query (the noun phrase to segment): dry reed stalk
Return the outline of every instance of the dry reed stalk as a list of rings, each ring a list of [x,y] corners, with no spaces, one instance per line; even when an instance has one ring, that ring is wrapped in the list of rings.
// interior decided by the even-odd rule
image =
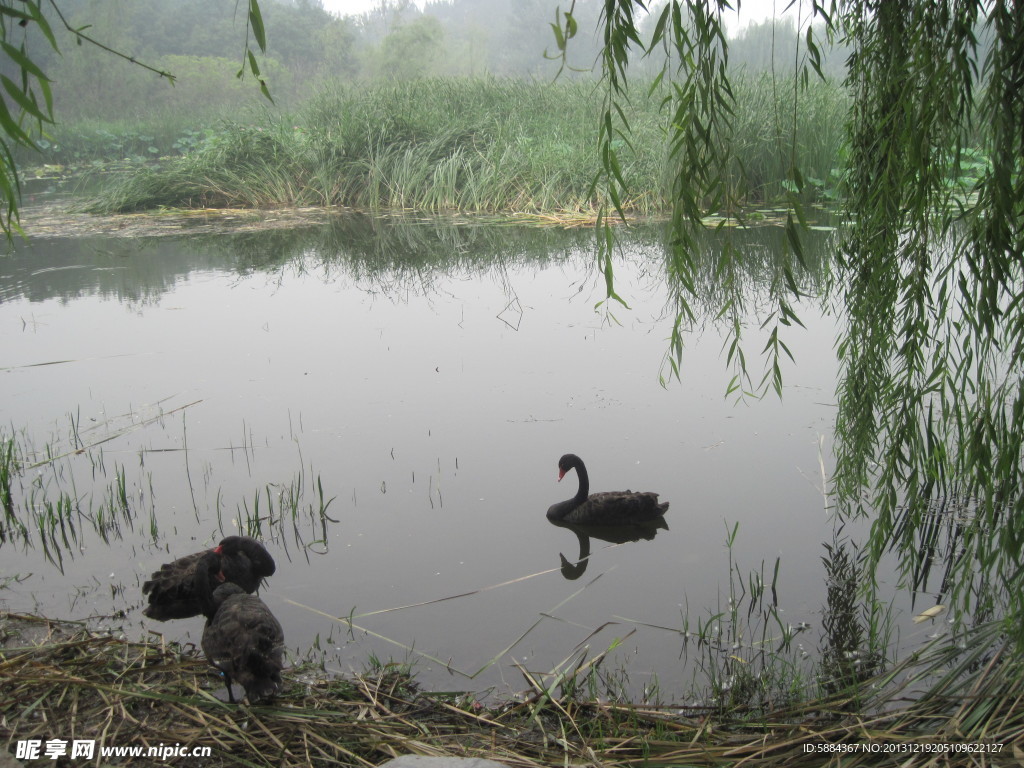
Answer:
[[[283,692],[271,706],[229,706],[207,690],[221,684],[202,658],[161,641],[136,642],[94,633],[79,625],[58,625],[35,617],[0,615],[0,745],[13,752],[17,741],[58,738],[99,739],[104,746],[155,746],[172,743],[213,748],[205,766],[373,766],[399,754],[493,758],[513,768],[568,764],[609,768],[640,766],[771,766],[874,765],[931,768],[964,763],[986,768],[1024,759],[1024,712],[1019,660],[1005,649],[976,653],[911,701],[909,681],[938,674],[959,657],[941,649],[890,671],[886,680],[900,683],[857,700],[837,695],[741,722],[742,712],[734,713],[731,721],[691,716],[695,709],[586,702],[557,691],[577,673],[586,674],[598,665],[570,655],[561,669],[543,679],[522,670],[532,689],[527,700],[486,709],[474,703],[468,711],[454,705],[452,695],[423,693],[409,676],[390,666],[352,680],[326,679],[303,680],[291,669]],[[805,752],[808,743],[847,744],[953,744],[984,740],[1002,745],[998,754]],[[12,626],[37,630],[36,643],[22,640]],[[958,671],[969,666],[975,673],[968,677]]]

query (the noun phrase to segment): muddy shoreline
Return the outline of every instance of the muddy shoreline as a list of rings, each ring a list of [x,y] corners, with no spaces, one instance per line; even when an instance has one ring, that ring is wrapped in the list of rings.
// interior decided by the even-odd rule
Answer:
[[[361,216],[414,223],[443,221],[449,225],[520,224],[569,228],[595,226],[597,219],[596,213],[557,212],[549,213],[525,212],[488,213],[446,212],[437,213],[400,209],[366,211],[343,207],[324,208],[320,207],[265,209],[233,208],[165,209],[123,214],[92,214],[77,210],[73,201],[65,200],[26,204],[19,209],[21,230],[28,239],[71,238],[96,236],[122,238],[245,233],[322,226],[344,216]],[[652,221],[649,217],[636,218],[628,217],[628,221]],[[618,218],[608,218],[610,224],[622,223]]]
[[[322,225],[335,217],[352,212],[345,209],[304,208],[272,210],[238,209],[198,209],[194,210],[174,209],[126,214],[98,215],[77,211],[67,203],[51,202],[25,206],[20,211],[20,226],[28,239],[85,237],[92,236],[117,237],[151,237],[199,234],[222,234],[264,231]]]

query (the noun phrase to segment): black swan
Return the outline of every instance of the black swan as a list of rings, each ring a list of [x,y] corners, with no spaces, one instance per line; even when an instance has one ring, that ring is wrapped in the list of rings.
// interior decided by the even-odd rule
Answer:
[[[626,525],[642,521],[652,520],[665,514],[670,506],[668,502],[658,503],[658,494],[650,492],[606,492],[589,495],[589,478],[582,460],[574,454],[566,454],[561,457],[558,463],[560,481],[570,469],[576,469],[579,480],[578,493],[571,499],[552,505],[547,512],[547,518],[554,523],[558,521],[580,525]]]
[[[188,555],[160,567],[142,587],[143,595],[148,595],[148,606],[143,610],[146,617],[160,621],[192,617],[201,613],[201,607],[194,589],[197,563],[210,552],[220,557],[219,580],[238,584],[246,593],[252,593],[257,589],[263,578],[273,575],[276,569],[274,560],[264,547],[253,538],[241,536],[230,536],[223,539],[216,548]]]
[[[210,580],[221,578],[219,557],[211,551],[202,556],[196,567],[194,590],[202,605],[202,611],[207,620],[202,637],[201,646],[210,664],[224,675],[230,703],[235,703],[232,687],[234,681],[244,688],[248,702],[255,704],[273,697],[281,688],[281,670],[283,666],[284,637],[282,627],[270,610],[257,596],[245,593],[239,585],[229,582],[216,585]]]

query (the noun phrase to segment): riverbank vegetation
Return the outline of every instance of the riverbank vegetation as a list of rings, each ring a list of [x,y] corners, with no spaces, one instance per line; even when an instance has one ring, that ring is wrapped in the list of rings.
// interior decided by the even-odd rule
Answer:
[[[231,57],[244,39],[245,24],[227,9],[189,0],[168,4],[145,0],[120,7],[68,6],[67,24],[87,28],[91,37],[152,68],[144,69],[99,47],[62,39],[63,24],[53,23],[60,57],[32,24],[25,33],[34,63],[48,78],[55,119],[36,143],[39,151],[18,150],[15,157],[28,176],[87,170],[104,179],[111,170],[120,181],[94,207],[105,212],[153,209],[162,206],[342,206],[431,210],[591,212],[602,202],[592,186],[600,167],[597,148],[602,97],[594,66],[600,47],[595,33],[603,5],[583,0],[573,5],[581,32],[564,68],[549,56],[553,48],[548,15],[487,0],[456,0],[419,7],[410,3],[387,3],[359,16],[332,16],[316,3],[262,3],[267,49],[254,52],[259,74],[269,84],[272,104],[248,81],[235,78],[239,63]],[[739,194],[752,203],[783,198],[790,159],[789,127],[798,126],[802,151],[815,158],[809,169],[809,198],[835,199],[843,171],[842,131],[849,98],[840,86],[845,52],[839,45],[826,56],[827,83],[816,83],[797,98],[783,84],[798,57],[801,31],[789,20],[749,24],[733,37],[738,116],[733,132],[715,139],[736,147],[736,161],[724,171]],[[663,213],[670,208],[672,163],[668,156],[670,82],[648,91],[665,59],[656,49],[633,66],[638,85],[625,112],[634,133],[618,137],[620,170],[633,191],[623,204],[638,214]],[[173,88],[155,78],[152,70],[173,74]]]
[[[856,45],[845,81],[851,92],[848,131],[849,168],[843,210],[847,218],[827,294],[846,323],[839,332],[835,465],[829,497],[840,519],[872,521],[869,570],[889,552],[898,552],[903,588],[924,590],[941,551],[944,569],[938,594],[962,622],[998,615],[1011,642],[1010,664],[1019,665],[1024,657],[1024,505],[1021,432],[1024,413],[1024,334],[1021,263],[1024,254],[1024,133],[1024,104],[1019,97],[1024,29],[1014,3],[943,2],[877,6],[855,1],[823,10],[829,36],[842,36]],[[673,185],[672,267],[684,289],[679,318],[691,317],[686,301],[700,299],[692,278],[704,256],[700,241],[708,199],[726,207],[738,201],[723,171],[736,150],[715,140],[735,124],[734,73],[725,65],[730,51],[719,4],[669,3],[643,47],[663,45],[680,60],[671,143],[679,163]],[[620,3],[604,17],[603,73],[606,85],[601,137],[602,181],[613,201],[629,196],[629,185],[616,168],[618,136],[630,132],[621,107],[631,99],[633,43],[641,38],[633,2]],[[806,294],[789,278],[774,285],[765,367],[775,371],[787,349],[779,334],[801,323],[792,306]],[[803,214],[800,198],[809,175],[794,126],[790,184],[794,212],[787,224],[789,246],[800,256]],[[817,43],[809,33],[802,82],[819,75]],[[986,159],[969,185],[952,184],[978,157],[967,148],[979,148]],[[735,247],[722,257],[723,282],[746,254]],[[615,298],[610,247],[598,254],[608,279],[608,297]],[[575,30],[567,15],[559,40],[564,51]],[[731,358],[743,331],[738,322],[729,345]],[[768,379],[781,392],[779,375],[764,378],[758,391],[766,391]],[[606,228],[599,242],[612,244],[615,233]],[[743,362],[737,378],[749,382]]]
[[[409,208],[431,211],[593,211],[602,203],[592,186],[600,165],[596,151],[600,103],[591,81],[545,83],[490,79],[467,80],[437,79],[394,84],[339,87],[320,93],[304,108],[289,117],[266,112],[254,122],[229,121],[202,137],[187,154],[129,174],[101,195],[95,211],[106,212],[193,206],[213,207],[346,206],[361,208]],[[728,140],[742,149],[726,172],[745,203],[756,204],[783,196],[790,149],[785,140],[793,109],[788,96],[773,90],[767,77],[744,79],[737,89],[737,127]],[[622,206],[642,215],[669,211],[668,181],[672,164],[665,142],[666,120],[660,105],[666,93],[637,90],[628,104],[633,135],[619,150],[619,168],[631,191]],[[841,88],[824,83],[813,86],[795,106],[801,146],[813,160],[814,197],[835,197],[840,180],[841,120],[848,103]]]
[[[843,21],[858,46],[846,88],[806,77],[800,87],[779,90],[775,77],[728,68],[720,57],[726,34],[714,18],[702,18],[704,36],[675,35],[679,60],[706,64],[661,81],[614,42],[605,50],[605,90],[567,68],[565,81],[514,78],[467,39],[466,71],[445,71],[437,54],[446,27],[427,13],[397,25],[329,26],[337,61],[302,64],[297,52],[262,61],[279,103],[255,107],[243,92],[221,89],[234,67],[206,52],[150,52],[197,74],[194,98],[184,88],[144,115],[87,96],[90,83],[107,80],[79,61],[65,74],[88,73],[78,114],[65,94],[56,103],[74,118],[51,131],[42,148],[52,162],[98,163],[129,156],[140,169],[105,191],[92,210],[127,211],[180,206],[341,206],[430,210],[676,213],[671,263],[680,325],[692,320],[702,251],[694,234],[710,210],[730,214],[746,205],[783,199],[797,210],[787,229],[796,262],[805,258],[797,226],[806,203],[844,198],[853,221],[833,276],[834,296],[850,323],[839,349],[843,367],[837,427],[839,465],[831,488],[847,516],[877,520],[863,574],[894,548],[902,552],[907,587],[922,588],[939,549],[945,560],[941,594],[961,624],[981,623],[890,666],[873,645],[878,631],[843,649],[851,633],[837,626],[826,690],[805,691],[798,703],[758,697],[764,679],[741,658],[713,671],[728,705],[693,716],[604,703],[588,662],[545,682],[528,677],[527,703],[492,712],[470,704],[462,727],[485,730],[490,757],[508,727],[515,734],[502,755],[513,764],[599,758],[606,764],[759,761],[822,763],[807,744],[925,743],[946,748],[852,754],[849,764],[940,764],[957,745],[1004,751],[1016,757],[1021,739],[1021,594],[1024,497],[1020,492],[1022,403],[1021,240],[1021,26],[1008,3],[919,4],[878,13],[854,2]],[[30,650],[13,701],[31,712],[74,691],[97,708],[97,723],[137,701],[170,703],[177,716],[186,705],[202,728],[214,722],[218,704],[136,687],[106,695],[136,667],[121,667],[85,684]],[[434,710],[412,692],[393,699],[391,681],[357,700],[375,724],[365,737],[380,754],[349,745],[329,758],[360,764],[395,750],[474,753],[459,727],[440,727],[456,743],[439,745],[430,725]],[[268,726],[269,742],[246,742],[245,754],[296,754],[313,761],[310,744],[332,727],[331,707],[308,699],[311,683],[288,694],[305,703],[266,715],[310,727],[287,735]],[[775,328],[800,324],[791,307],[805,295],[788,268],[777,281]],[[115,475],[97,533],[124,508],[124,480]],[[60,507],[41,514],[39,535],[66,544]],[[640,38],[631,16],[608,17],[609,41]],[[731,247],[716,261],[715,281],[726,285],[743,252]],[[165,731],[138,729],[140,741],[181,739],[180,719]],[[839,578],[834,599],[849,606],[864,597]],[[988,14],[993,47],[980,46],[975,31]],[[693,21],[676,16],[653,35],[677,33]],[[671,364],[677,370],[682,336],[674,332]],[[789,350],[773,333],[774,365]],[[116,660],[151,651],[117,646]],[[381,722],[411,729],[382,737]],[[161,724],[161,716],[133,715],[137,724]],[[95,659],[98,650],[85,635],[76,641]],[[604,254],[610,297],[614,293],[610,257]],[[840,569],[843,560],[832,551],[827,565]],[[735,308],[726,290],[722,316]],[[350,32],[364,47],[342,45]],[[5,668],[16,669],[19,656],[5,657]],[[57,642],[62,661],[74,655]]]
[[[405,665],[377,662],[351,679],[332,678],[308,663],[287,670],[282,694],[270,705],[255,707],[229,705],[214,695],[221,681],[194,651],[161,641],[128,641],[115,632],[100,632],[30,616],[5,614],[0,619],[0,678],[5,694],[0,704],[0,738],[12,747],[36,739],[42,746],[54,737],[98,739],[97,748],[209,748],[204,766],[371,766],[401,754],[490,758],[512,767],[571,764],[613,766],[726,766],[741,762],[763,766],[820,766],[826,764],[917,767],[957,764],[999,765],[1020,759],[1024,712],[1018,705],[1022,670],[1003,655],[997,624],[982,625],[967,636],[968,651],[951,654],[948,648],[929,647],[896,668],[816,699],[764,709],[642,704],[586,695],[602,677],[598,658],[550,679],[525,674],[523,695],[505,702],[489,702],[464,692],[423,692]],[[103,757],[104,765],[135,764],[138,758]]]

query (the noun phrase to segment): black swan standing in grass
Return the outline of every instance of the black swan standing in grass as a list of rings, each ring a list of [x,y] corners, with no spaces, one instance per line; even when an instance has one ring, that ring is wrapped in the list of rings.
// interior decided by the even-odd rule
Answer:
[[[230,582],[215,584],[221,577],[219,558],[214,552],[203,554],[196,567],[194,591],[198,597],[207,620],[202,637],[201,645],[209,663],[224,675],[229,700],[235,704],[232,682],[238,682],[244,689],[249,702],[255,704],[273,697],[282,687],[281,671],[283,667],[284,637],[282,627],[270,610],[257,596],[245,593],[239,585]]]
[[[191,554],[161,566],[142,587],[143,594],[148,596],[148,604],[143,613],[148,617],[160,621],[192,617],[201,614],[201,606],[194,589],[197,565],[202,558],[211,553],[219,557],[220,567],[217,572],[220,580],[236,584],[248,593],[254,592],[264,578],[272,576],[276,569],[274,560],[264,547],[256,540],[246,536],[227,536],[214,549]]]
[[[650,492],[606,492],[589,495],[589,478],[582,460],[574,454],[566,454],[561,457],[558,463],[560,481],[570,469],[576,469],[579,481],[578,493],[571,499],[552,505],[547,512],[547,518],[553,522],[557,521],[579,525],[623,525],[655,519],[665,514],[670,506],[668,502],[658,503],[658,494]]]

